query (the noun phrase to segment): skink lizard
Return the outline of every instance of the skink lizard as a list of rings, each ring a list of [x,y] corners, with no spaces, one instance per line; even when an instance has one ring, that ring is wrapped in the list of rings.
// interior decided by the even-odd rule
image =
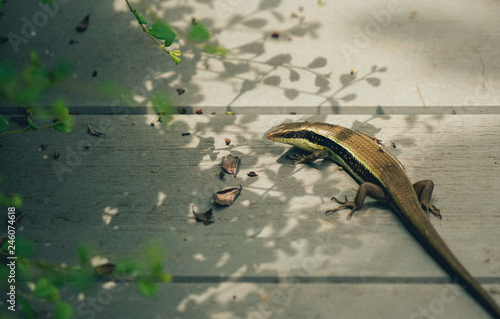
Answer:
[[[360,185],[353,202],[342,202],[337,200],[341,206],[326,213],[334,212],[342,208],[350,208],[349,219],[355,211],[362,207],[366,196],[387,202],[406,227],[427,251],[448,273],[461,286],[473,297],[495,318],[500,319],[500,308],[493,299],[479,284],[457,259],[429,221],[429,212],[440,217],[439,209],[429,203],[434,187],[433,181],[425,180],[412,184],[409,179],[402,165],[398,160],[382,147],[380,141],[363,132],[353,130],[340,126],[317,122],[282,123],[266,135],[272,141],[289,144],[312,153],[307,156],[293,156],[294,163],[310,163],[320,158],[329,158],[346,170]]]

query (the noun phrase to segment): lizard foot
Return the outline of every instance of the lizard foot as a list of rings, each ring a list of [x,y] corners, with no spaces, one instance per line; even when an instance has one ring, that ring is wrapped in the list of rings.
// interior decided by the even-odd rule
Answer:
[[[438,208],[426,201],[422,201],[421,203],[422,207],[426,212],[427,214],[432,213],[432,214],[440,219],[442,219],[442,214],[441,216],[440,211]]]
[[[293,160],[293,164],[306,163],[307,161],[307,156],[306,156],[302,154],[296,154],[287,156]]]
[[[342,209],[346,208],[350,208],[351,210],[347,217],[347,220],[350,220],[355,210],[356,210],[360,207],[356,207],[356,204],[347,200],[347,195],[345,198],[345,201],[341,201],[334,197],[332,197],[332,200],[334,200],[338,203],[342,205],[337,208],[332,210],[327,210],[325,213],[327,216]]]

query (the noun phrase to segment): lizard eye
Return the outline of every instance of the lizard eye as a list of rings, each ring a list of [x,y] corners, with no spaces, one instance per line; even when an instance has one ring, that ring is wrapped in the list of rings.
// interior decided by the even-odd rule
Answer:
[[[293,133],[291,132],[285,132],[283,135],[284,138],[291,138],[293,135]]]

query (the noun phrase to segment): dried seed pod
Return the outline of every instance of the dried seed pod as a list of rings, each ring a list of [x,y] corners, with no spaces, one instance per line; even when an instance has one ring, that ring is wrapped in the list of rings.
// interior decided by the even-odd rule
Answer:
[[[236,177],[240,160],[239,157],[234,157],[231,155],[226,156],[228,157],[224,156],[222,159],[222,168],[228,173]]]
[[[77,25],[76,30],[76,31],[80,33],[85,32],[89,25],[89,15],[88,15]]]
[[[195,216],[196,220],[202,222],[206,225],[208,225],[214,222],[215,221],[211,220],[213,213],[211,208],[207,211],[203,213],[197,214],[194,210],[194,205],[192,208],[192,211]]]
[[[105,263],[107,264],[104,264],[94,267],[94,271],[97,276],[104,276],[113,274],[115,269],[115,264],[109,263]]]
[[[240,184],[240,188],[230,188],[224,189],[215,193],[214,194],[214,200],[217,204],[225,206],[229,206],[233,204],[236,198],[240,193],[242,189],[242,187]]]
[[[253,171],[251,171],[246,174],[250,177],[254,177],[259,176]]]
[[[88,130],[89,134],[100,137],[101,136],[107,136],[104,133],[100,132],[95,129],[90,125],[88,125]]]
[[[231,143],[231,139],[227,138],[225,138],[225,142],[227,146],[228,145]]]

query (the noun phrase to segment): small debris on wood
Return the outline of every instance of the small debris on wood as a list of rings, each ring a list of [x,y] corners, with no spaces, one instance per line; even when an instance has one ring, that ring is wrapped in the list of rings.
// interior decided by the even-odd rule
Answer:
[[[357,74],[357,69],[351,69],[350,74],[353,75]]]
[[[394,149],[396,148],[396,144],[393,142],[392,141],[392,145]]]
[[[132,125],[135,125],[136,124],[134,120],[132,123]]]
[[[161,167],[158,167],[152,170],[151,169],[151,173],[158,173],[161,169]]]
[[[61,155],[57,152],[55,152],[53,156],[54,159],[58,159],[60,156]]]
[[[48,145],[46,144],[41,144],[39,148],[39,150],[43,150],[47,149]]]
[[[232,111],[228,111],[227,110],[226,115],[233,115],[236,114]]]
[[[77,43],[79,42],[72,39],[69,41],[69,45],[72,45]]]
[[[97,70],[94,70],[92,74],[92,77],[96,77],[97,75]]]
[[[89,25],[89,15],[88,15],[77,25],[76,30],[77,32],[81,33],[87,30],[87,29]]]
[[[86,149],[90,149],[91,145],[89,144],[87,144],[83,147]]]
[[[105,263],[107,264],[104,264],[94,267],[94,271],[97,276],[104,276],[113,274],[115,269],[115,264],[109,263]]]
[[[224,189],[215,193],[214,194],[214,202],[220,205],[229,206],[233,204],[236,198],[240,193],[242,189],[242,187],[240,184],[240,188],[230,188]]]
[[[216,112],[215,111],[210,114],[215,115],[216,115]]]
[[[183,133],[182,132],[182,136],[188,136],[192,134],[188,132],[187,132]]]
[[[271,36],[273,37],[271,38],[279,38],[280,34],[278,31],[274,31]]]
[[[154,124],[156,123],[152,122],[149,124],[153,127],[156,125]]]
[[[231,139],[227,138],[225,138],[225,144],[228,145],[231,143]]]
[[[197,221],[202,222],[206,225],[208,225],[214,222],[212,219],[211,221],[211,219],[213,215],[212,208],[211,208],[207,211],[203,213],[197,214],[194,210],[194,205],[192,208],[192,211]]]
[[[92,135],[100,137],[101,136],[107,136],[104,133],[100,132],[95,129],[90,125],[88,125],[88,133]]]
[[[222,179],[223,179],[225,175],[226,174],[222,171],[221,171],[217,174],[221,180]]]
[[[259,176],[253,171],[251,171],[246,174],[250,177],[254,177]]]
[[[162,123],[162,121],[161,116],[159,117],[158,118],[156,122]]]
[[[178,108],[179,114],[188,114],[188,112],[186,108]]]
[[[228,157],[224,156],[222,159],[222,168],[228,173],[236,177],[240,160],[238,156],[234,157],[231,155],[226,156]]]
[[[200,115],[203,114],[203,110],[201,109],[199,109],[195,111],[195,113]]]
[[[291,112],[288,114],[293,115],[297,115],[297,113],[295,112]]]
[[[456,110],[452,110],[452,114],[457,114]]]
[[[75,111],[70,111],[69,114],[72,115],[78,115],[79,113]]]
[[[178,95],[183,95],[181,94],[185,93],[186,90],[182,88],[177,88],[176,90]]]
[[[25,215],[24,213],[17,209],[16,208],[15,217],[15,221],[16,223],[23,219]]]
[[[339,171],[343,171],[343,167],[339,166],[338,169]]]

